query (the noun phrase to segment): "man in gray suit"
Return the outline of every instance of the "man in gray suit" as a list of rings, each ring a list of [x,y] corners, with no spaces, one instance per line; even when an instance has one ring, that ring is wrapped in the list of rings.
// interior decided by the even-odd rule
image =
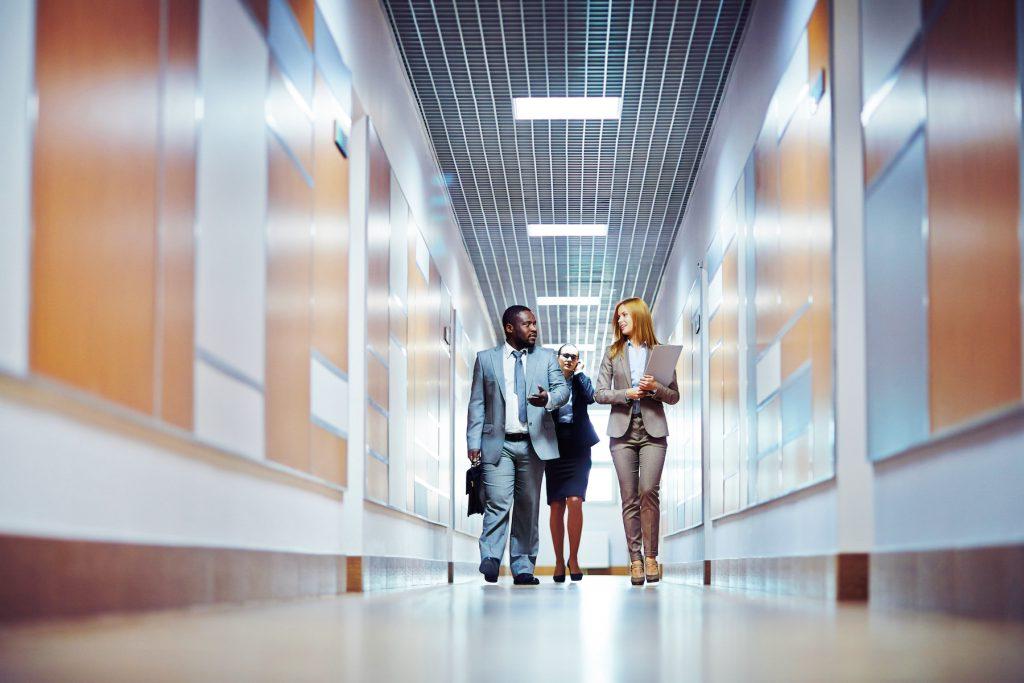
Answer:
[[[510,509],[512,513],[510,563],[515,585],[535,585],[540,582],[533,575],[539,543],[538,522],[540,491],[545,461],[559,457],[554,420],[550,414],[568,401],[570,393],[553,351],[535,348],[537,337],[537,319],[529,308],[514,305],[505,311],[502,321],[506,341],[497,347],[479,352],[475,361],[467,427],[468,456],[473,463],[481,462],[486,500],[482,532],[479,543],[481,558],[480,571],[488,582],[496,582],[506,542]]]

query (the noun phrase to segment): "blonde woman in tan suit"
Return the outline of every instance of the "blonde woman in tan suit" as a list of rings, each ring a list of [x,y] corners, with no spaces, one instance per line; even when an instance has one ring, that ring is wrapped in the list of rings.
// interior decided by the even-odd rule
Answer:
[[[645,373],[649,351],[658,344],[649,307],[641,298],[628,298],[616,305],[612,321],[614,341],[605,354],[600,370],[595,395],[596,403],[611,405],[607,434],[610,438],[610,448],[620,487],[623,521],[630,560],[630,576],[632,585],[643,585],[645,581],[656,582],[661,578],[657,560],[660,516],[659,487],[666,454],[668,430],[663,403],[676,404],[680,398],[675,374],[667,388]]]

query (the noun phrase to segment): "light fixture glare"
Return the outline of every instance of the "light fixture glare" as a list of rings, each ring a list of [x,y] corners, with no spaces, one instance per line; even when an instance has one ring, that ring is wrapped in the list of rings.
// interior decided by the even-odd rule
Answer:
[[[581,306],[599,306],[601,302],[601,298],[597,296],[541,296],[537,298],[537,306],[570,306],[574,305]]]
[[[590,237],[605,237],[608,232],[608,224],[530,224],[527,229],[528,235],[532,237],[567,237],[571,236]]]
[[[621,97],[515,97],[513,101],[514,117],[518,120],[587,119],[619,119],[621,114]]]

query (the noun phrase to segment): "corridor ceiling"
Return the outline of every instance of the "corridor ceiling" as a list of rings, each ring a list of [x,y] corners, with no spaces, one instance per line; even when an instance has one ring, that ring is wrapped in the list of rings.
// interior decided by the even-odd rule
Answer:
[[[599,351],[611,341],[610,319],[615,302],[634,294],[652,302],[696,177],[733,58],[744,31],[751,0],[382,0],[443,174],[448,195],[496,325],[507,306],[519,302],[538,314],[541,342],[591,344]],[[622,97],[621,118],[605,120],[515,120],[512,98],[525,97]],[[606,237],[528,237],[527,224],[608,224]],[[537,306],[537,296],[599,296],[600,305]],[[583,353],[593,370],[600,356]]]

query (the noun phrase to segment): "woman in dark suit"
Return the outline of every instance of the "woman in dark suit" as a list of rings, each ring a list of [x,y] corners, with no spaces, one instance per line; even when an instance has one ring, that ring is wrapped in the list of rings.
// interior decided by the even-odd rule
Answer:
[[[573,581],[581,580],[583,575],[578,563],[578,554],[583,524],[582,505],[585,499],[591,465],[591,447],[600,440],[589,418],[587,405],[594,403],[594,389],[590,379],[580,371],[579,351],[573,344],[565,344],[558,351],[558,363],[570,387],[570,401],[555,412],[556,432],[558,440],[559,458],[545,462],[545,473],[548,503],[550,507],[550,527],[556,560],[553,581],[560,583],[565,582],[566,565],[563,554],[566,508],[568,512],[569,549],[568,568]]]

